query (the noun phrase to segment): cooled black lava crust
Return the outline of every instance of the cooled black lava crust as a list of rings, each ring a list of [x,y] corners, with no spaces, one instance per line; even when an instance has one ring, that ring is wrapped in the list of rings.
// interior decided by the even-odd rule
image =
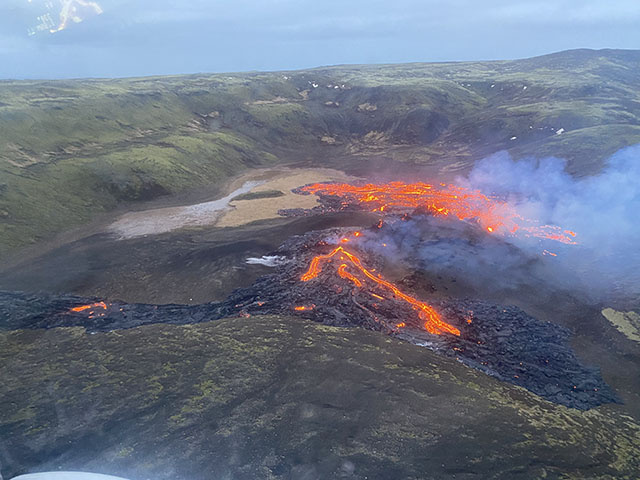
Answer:
[[[228,317],[272,314],[301,316],[331,326],[358,327],[379,331],[409,342],[427,347],[443,355],[456,358],[467,365],[499,379],[525,388],[550,401],[577,409],[588,409],[606,403],[619,402],[618,398],[602,378],[598,369],[581,364],[569,345],[570,331],[553,323],[540,321],[514,306],[503,306],[484,301],[454,298],[430,302],[448,322],[462,331],[459,337],[448,334],[432,335],[425,331],[417,314],[406,302],[386,296],[384,302],[374,298],[370,289],[356,287],[352,282],[337,275],[334,267],[328,266],[312,281],[301,282],[300,277],[314,256],[331,251],[335,247],[324,240],[339,235],[339,230],[310,232],[291,239],[273,254],[283,257],[283,262],[274,269],[274,273],[260,278],[251,287],[235,290],[225,301],[194,306],[131,304],[115,301],[106,303],[107,308],[98,307],[78,312],[70,312],[72,307],[104,300],[61,295],[33,295],[11,292],[0,292],[0,329],[49,328],[68,326],[81,326],[96,332],[130,328],[153,323],[183,324],[204,322]],[[368,268],[376,268],[376,259],[357,252]],[[303,311],[294,310],[296,306],[312,307]],[[395,327],[404,322],[404,328]]]

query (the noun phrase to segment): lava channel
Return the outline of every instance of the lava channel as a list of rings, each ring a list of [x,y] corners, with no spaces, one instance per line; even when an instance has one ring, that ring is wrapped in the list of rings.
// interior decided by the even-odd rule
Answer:
[[[342,246],[337,246],[329,254],[315,256],[312,260],[307,271],[300,277],[301,281],[306,282],[315,279],[322,270],[322,264],[331,262],[335,256],[341,261],[337,271],[339,276],[351,281],[358,289],[363,287],[367,278],[377,285],[391,292],[396,297],[410,304],[418,313],[419,317],[424,323],[424,328],[430,333],[439,335],[445,333],[460,336],[460,330],[444,321],[432,306],[402,292],[393,284],[385,280],[379,275],[375,275],[363,266],[360,259],[354,254],[348,251]],[[348,271],[349,266],[353,267],[357,271],[365,277],[360,280],[355,274]],[[383,299],[382,296],[372,293],[376,298]],[[397,328],[402,328],[404,324],[398,324]]]

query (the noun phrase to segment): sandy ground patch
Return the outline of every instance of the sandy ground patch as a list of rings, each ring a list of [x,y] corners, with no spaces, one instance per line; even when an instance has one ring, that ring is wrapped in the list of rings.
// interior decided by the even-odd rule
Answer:
[[[236,196],[247,192],[261,183],[260,181],[246,181],[243,186],[235,190],[225,197],[212,201],[185,206],[161,208],[128,213],[124,215],[108,227],[108,231],[116,234],[123,239],[163,233],[183,228],[204,226],[215,224],[223,210],[229,205],[229,201]]]
[[[121,239],[125,239],[164,233],[180,229],[208,226],[228,227],[241,225],[258,220],[277,218],[279,209],[296,208],[311,208],[317,205],[317,196],[294,195],[291,189],[310,183],[328,181],[347,181],[355,179],[342,172],[330,169],[298,169],[282,167],[280,168],[255,170],[227,184],[227,191],[234,190],[225,197],[211,201],[191,205],[159,208],[126,213],[108,226],[107,231],[115,234]],[[283,192],[283,196],[272,198],[260,198],[249,200],[232,200],[237,196],[247,193],[256,193],[274,190]]]
[[[279,216],[278,211],[282,209],[297,208],[312,208],[318,204],[317,196],[313,195],[296,195],[290,191],[295,188],[310,183],[329,181],[339,181],[344,182],[353,181],[356,177],[351,177],[340,171],[329,169],[282,169],[272,171],[273,177],[250,190],[251,194],[271,190],[281,191],[284,195],[279,197],[248,200],[236,200],[230,202],[230,209],[224,212],[215,225],[221,227],[229,227],[243,225],[254,221],[275,218]]]

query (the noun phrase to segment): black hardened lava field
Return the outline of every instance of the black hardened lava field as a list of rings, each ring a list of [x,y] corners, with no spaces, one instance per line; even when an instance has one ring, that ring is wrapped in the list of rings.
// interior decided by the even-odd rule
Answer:
[[[273,314],[294,315],[333,326],[356,327],[379,331],[411,343],[426,347],[499,379],[525,388],[550,401],[577,409],[588,409],[605,403],[618,402],[618,398],[603,380],[598,370],[581,364],[569,345],[569,331],[560,326],[535,319],[517,307],[500,305],[480,300],[455,298],[437,299],[427,304],[412,295],[408,286],[397,287],[375,272],[380,266],[375,257],[358,248],[357,242],[361,232],[340,229],[310,232],[290,239],[269,257],[274,273],[262,277],[249,287],[236,290],[224,301],[193,306],[130,304],[67,296],[41,296],[7,292],[0,293],[0,312],[5,320],[0,325],[1,329],[48,328],[67,326],[81,326],[96,332],[130,328],[153,323],[183,324],[204,322],[229,317]]]

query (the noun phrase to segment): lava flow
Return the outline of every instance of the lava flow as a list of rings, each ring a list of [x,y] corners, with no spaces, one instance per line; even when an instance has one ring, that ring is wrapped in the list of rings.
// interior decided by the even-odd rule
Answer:
[[[366,277],[374,282],[378,285],[392,292],[394,296],[410,304],[424,322],[424,326],[427,331],[433,334],[449,333],[458,336],[460,335],[460,331],[455,327],[442,320],[440,316],[431,306],[412,297],[400,291],[395,285],[372,273],[363,266],[359,258],[351,252],[345,250],[343,246],[339,246],[326,255],[319,255],[313,258],[307,271],[301,278],[302,282],[307,282],[317,277],[322,270],[322,262],[331,262],[333,258],[337,256],[341,262],[338,268],[338,273],[341,277],[352,281],[356,287],[363,287],[363,281],[358,278],[352,273],[347,271],[350,265]],[[382,296],[372,293],[376,298],[383,299]],[[398,324],[397,327],[402,328],[405,324]]]
[[[556,241],[567,244],[578,244],[575,240],[576,233],[553,225],[541,225],[518,214],[512,205],[494,196],[488,196],[480,192],[453,185],[441,184],[437,186],[421,182],[409,184],[401,182],[392,182],[384,184],[366,184],[362,185],[331,183],[319,183],[300,187],[299,192],[329,196],[337,196],[343,199],[344,206],[354,203],[364,207],[368,206],[373,212],[398,213],[411,209],[425,209],[435,216],[446,217],[455,217],[462,221],[476,221],[486,232],[507,235],[514,235],[518,234]]]
[[[103,302],[98,302],[92,304],[84,305],[76,307],[70,309],[71,312],[80,312],[91,309],[96,308],[103,308],[101,309],[107,310],[107,305]]]
[[[309,311],[314,309],[315,307],[315,305],[305,306],[307,305],[302,305],[300,306],[296,306],[295,305],[294,310],[299,311]]]

